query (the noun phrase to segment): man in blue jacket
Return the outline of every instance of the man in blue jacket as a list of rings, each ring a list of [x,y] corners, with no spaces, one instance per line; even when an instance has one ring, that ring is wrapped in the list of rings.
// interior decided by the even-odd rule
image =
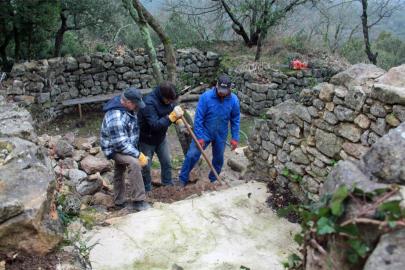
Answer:
[[[106,103],[103,109],[105,113],[101,129],[100,140],[100,144],[103,151],[107,158],[115,160],[115,167],[113,183],[114,189],[114,202],[117,208],[127,206],[131,209],[139,211],[148,209],[150,206],[145,200],[146,196],[140,168],[147,165],[148,160],[146,156],[138,150],[139,129],[137,117],[137,111],[141,108],[145,107],[140,90],[133,88],[129,88],[123,92],[122,96],[116,96]],[[128,203],[125,194],[125,174],[126,168],[128,171],[128,182],[129,186],[128,195]]]
[[[237,148],[239,139],[240,117],[240,110],[239,101],[236,95],[231,92],[231,79],[226,75],[221,75],[215,87],[211,88],[201,95],[196,110],[194,125],[194,131],[199,143],[205,149],[211,142],[212,146],[212,162],[215,169],[218,174],[220,173],[224,162],[224,153],[228,132],[228,124],[230,123],[232,139],[230,143],[232,151]],[[179,178],[181,185],[184,186],[188,183],[190,172],[199,159],[201,154],[194,141],[193,141],[190,146],[183,164]],[[210,182],[215,182],[216,178],[212,171],[209,175]]]
[[[176,87],[171,82],[163,81],[148,95],[144,99],[146,106],[139,112],[140,136],[140,149],[149,159],[148,165],[143,168],[142,172],[146,193],[152,190],[151,180],[151,168],[153,155],[156,153],[158,157],[161,167],[161,181],[163,185],[173,185],[172,178],[172,171],[171,160],[168,143],[166,137],[167,130],[172,123],[180,123],[183,112],[179,106],[175,106],[175,102],[177,99]]]

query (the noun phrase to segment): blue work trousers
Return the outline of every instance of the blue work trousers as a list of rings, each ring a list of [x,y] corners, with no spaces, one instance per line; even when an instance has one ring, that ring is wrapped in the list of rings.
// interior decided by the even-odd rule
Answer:
[[[179,179],[183,184],[187,184],[189,180],[189,175],[191,171],[195,165],[198,161],[201,155],[202,154],[193,140],[186,155],[186,157],[180,172]],[[212,146],[212,157],[213,155],[212,162],[213,166],[218,174],[220,174],[224,161],[224,152],[226,144],[225,140],[221,141],[218,140],[216,141],[205,142],[204,149],[206,149],[210,143]],[[217,181],[213,172],[211,171],[208,176],[211,182]]]

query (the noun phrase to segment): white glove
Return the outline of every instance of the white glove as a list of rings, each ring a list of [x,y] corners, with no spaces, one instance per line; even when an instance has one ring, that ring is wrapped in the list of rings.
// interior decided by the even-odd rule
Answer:
[[[180,106],[175,106],[173,111],[175,112],[176,116],[176,118],[181,118],[184,114],[184,112]]]

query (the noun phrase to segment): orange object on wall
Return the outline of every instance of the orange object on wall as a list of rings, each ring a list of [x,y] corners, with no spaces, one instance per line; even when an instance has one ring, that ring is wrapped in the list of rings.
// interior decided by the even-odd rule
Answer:
[[[308,68],[308,64],[296,59],[291,62],[291,68],[295,70],[299,70]]]

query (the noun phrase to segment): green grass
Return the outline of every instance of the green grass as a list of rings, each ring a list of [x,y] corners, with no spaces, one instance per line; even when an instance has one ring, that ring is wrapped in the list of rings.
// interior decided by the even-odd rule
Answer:
[[[160,164],[158,160],[153,159],[152,162],[151,168],[154,169],[159,169],[160,168]]]
[[[240,118],[240,130],[239,134],[240,136],[239,147],[247,146],[247,137],[249,137],[253,130],[254,126],[254,118],[250,116],[245,116]],[[231,139],[231,135],[229,133],[228,137],[229,141]]]
[[[99,136],[101,126],[104,114],[101,110],[97,110],[97,112],[91,111],[83,111],[83,121],[80,121],[78,113],[72,113],[61,116],[51,122],[44,125],[38,128],[38,134],[44,134],[53,135],[64,134],[69,132],[73,132],[80,137]]]

